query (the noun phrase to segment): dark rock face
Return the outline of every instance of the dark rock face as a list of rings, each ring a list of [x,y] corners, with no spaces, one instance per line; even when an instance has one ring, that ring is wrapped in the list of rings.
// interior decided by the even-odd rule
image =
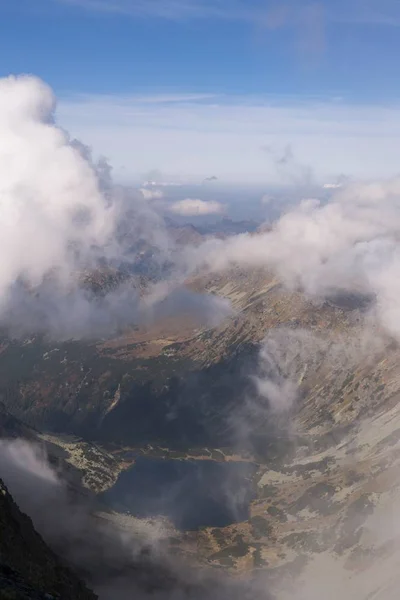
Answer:
[[[34,529],[31,519],[21,512],[13,500],[3,482],[0,479],[0,600],[11,599],[22,600],[26,598],[40,600],[44,599],[83,600],[95,600],[96,596],[86,588],[84,584],[67,568],[61,563],[54,553],[50,550],[41,537]]]
[[[36,438],[35,431],[31,428],[27,426],[8,412],[5,407],[3,403],[0,402],[0,438],[16,438],[21,437],[27,440],[33,440]]]

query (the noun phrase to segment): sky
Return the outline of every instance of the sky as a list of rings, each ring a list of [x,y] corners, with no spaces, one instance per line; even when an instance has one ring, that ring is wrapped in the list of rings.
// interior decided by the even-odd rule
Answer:
[[[93,148],[95,154],[104,155],[111,161],[117,180],[138,181],[156,168],[165,179],[195,182],[213,174],[225,183],[296,183],[305,176],[323,182],[344,175],[361,179],[396,175],[400,127],[400,82],[396,75],[400,44],[400,0],[120,0],[0,0],[0,76],[23,73],[35,74],[51,86],[58,99],[57,122]]]

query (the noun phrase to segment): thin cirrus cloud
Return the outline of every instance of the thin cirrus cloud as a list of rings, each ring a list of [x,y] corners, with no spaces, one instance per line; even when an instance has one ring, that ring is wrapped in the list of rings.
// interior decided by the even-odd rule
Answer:
[[[51,0],[55,2],[75,6],[92,11],[122,14],[137,17],[152,17],[168,19],[195,19],[199,18],[238,19],[252,20],[268,13],[268,8],[264,2],[239,0],[230,0],[228,7],[226,0]]]
[[[124,16],[134,18],[146,18],[179,21],[205,20],[243,22],[257,32],[259,38],[268,37],[270,30],[288,29],[297,47],[296,56],[304,65],[316,67],[324,56],[329,43],[328,29],[344,23],[353,29],[373,24],[374,25],[395,27],[400,26],[400,6],[397,0],[234,0],[161,0],[46,0],[49,2],[106,15]]]
[[[319,0],[315,1],[307,0],[284,0],[279,2],[275,0],[222,0],[50,0],[51,2],[79,7],[86,10],[109,13],[114,13],[137,17],[151,17],[169,19],[189,19],[208,18],[255,21],[259,24],[261,19],[267,27],[276,28],[295,22],[308,26],[308,21],[312,23],[323,13],[324,20],[336,22],[365,23],[379,23],[383,25],[400,26],[400,8],[397,0],[334,0]]]
[[[400,135],[400,104],[351,104],[339,99],[227,96],[205,98],[201,96],[180,94],[166,98],[156,94],[152,96],[91,96],[83,95],[65,97],[58,106],[58,121],[78,139],[85,139],[92,147],[95,153],[106,155],[114,166],[114,174],[120,180],[133,181],[141,178],[142,174],[157,168],[169,178],[192,181],[201,181],[212,173],[222,182],[273,182],[284,183],[293,181],[292,165],[296,162],[301,163],[310,178],[324,183],[337,174],[366,178],[390,176],[398,172],[398,146]],[[295,159],[282,166],[278,159],[288,146]]]

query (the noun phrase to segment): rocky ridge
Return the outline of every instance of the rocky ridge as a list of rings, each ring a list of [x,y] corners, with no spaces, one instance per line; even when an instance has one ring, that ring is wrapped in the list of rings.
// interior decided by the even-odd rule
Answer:
[[[30,598],[41,600],[93,600],[97,597],[65,566],[48,547],[34,528],[31,519],[21,512],[10,495],[4,483],[0,479],[0,599],[7,599],[24,600]]]

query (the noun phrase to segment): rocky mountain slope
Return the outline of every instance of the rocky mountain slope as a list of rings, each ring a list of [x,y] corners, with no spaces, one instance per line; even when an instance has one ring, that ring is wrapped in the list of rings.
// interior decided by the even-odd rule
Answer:
[[[112,488],[121,472],[134,462],[137,452],[176,459],[219,460],[245,459],[257,466],[249,518],[226,527],[174,533],[174,548],[204,564],[238,573],[254,572],[283,594],[291,594],[290,583],[297,576],[304,583],[304,598],[317,597],[331,577],[343,587],[341,594],[347,600],[390,600],[396,596],[400,541],[396,505],[399,491],[400,429],[400,348],[367,321],[368,299],[341,295],[315,305],[299,292],[290,292],[266,271],[244,272],[236,269],[216,276],[198,276],[189,286],[229,298],[236,312],[215,328],[201,328],[184,316],[134,330],[114,339],[91,344],[72,342],[56,345],[36,338],[19,342],[4,339],[0,359],[1,396],[10,411],[47,430],[46,439],[62,447],[69,461],[86,476],[86,485],[97,492]],[[66,432],[82,438],[60,436]],[[297,582],[296,594],[303,593]]]
[[[39,600],[46,600],[62,598],[89,600],[98,597],[87,589],[83,582],[68,568],[64,564],[48,546],[37,532],[30,518],[21,511],[10,494],[4,482],[0,478],[0,598],[20,600],[30,599]],[[25,440],[32,443],[40,443],[39,433],[13,416],[0,403],[0,438],[8,440],[16,439]],[[58,462],[61,454],[57,446],[50,446],[56,452],[51,458],[53,462]]]
[[[40,600],[61,598],[67,600],[90,600],[96,598],[74,574],[62,564],[35,530],[29,517],[21,513],[1,479],[0,482],[0,598],[20,600],[31,599]]]
[[[12,413],[40,429],[67,432],[104,441],[133,444],[157,443],[186,448],[189,443],[197,447],[221,445],[230,445],[231,437],[225,420],[233,405],[240,403],[244,391],[249,385],[249,370],[254,369],[259,343],[270,329],[280,326],[311,328],[346,328],[348,319],[345,312],[327,305],[318,310],[299,294],[286,292],[271,275],[262,271],[250,273],[234,271],[213,277],[200,277],[190,282],[192,288],[223,296],[231,300],[235,313],[219,326],[212,328],[202,328],[185,314],[128,332],[117,338],[96,343],[70,342],[56,345],[40,338],[33,338],[20,342],[3,338],[0,359],[0,399]],[[174,419],[168,418],[172,410]]]

